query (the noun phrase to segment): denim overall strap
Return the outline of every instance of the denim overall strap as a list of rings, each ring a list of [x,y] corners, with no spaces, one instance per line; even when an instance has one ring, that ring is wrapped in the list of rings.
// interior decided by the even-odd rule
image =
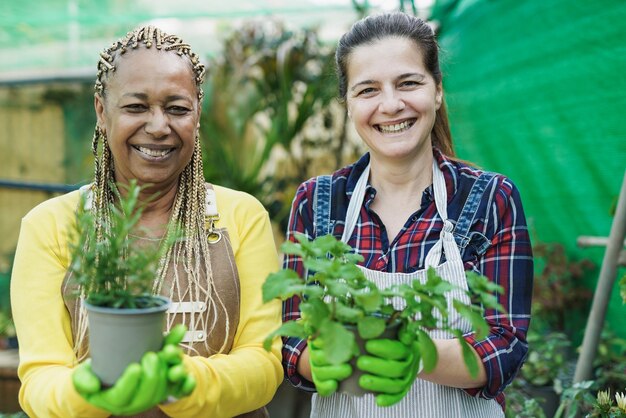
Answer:
[[[477,211],[489,184],[495,176],[495,173],[489,172],[483,172],[478,178],[472,187],[457,221],[453,233],[457,243],[462,253],[469,242],[471,238],[468,234],[471,227],[474,221]],[[490,206],[491,197],[488,202],[488,206]],[[483,245],[489,245],[488,241]]]
[[[330,219],[331,205],[332,177],[329,175],[321,175],[316,178],[316,185],[313,199],[314,221],[314,236],[317,237],[332,234],[333,224]]]

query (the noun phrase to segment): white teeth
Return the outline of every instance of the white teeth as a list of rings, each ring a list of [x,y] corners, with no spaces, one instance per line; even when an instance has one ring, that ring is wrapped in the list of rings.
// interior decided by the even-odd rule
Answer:
[[[162,157],[168,154],[171,150],[155,150],[139,146],[137,147],[136,147],[139,151],[150,156],[155,157]]]
[[[384,133],[396,133],[409,127],[409,121],[405,121],[403,122],[398,124],[390,125],[379,125],[380,131]]]

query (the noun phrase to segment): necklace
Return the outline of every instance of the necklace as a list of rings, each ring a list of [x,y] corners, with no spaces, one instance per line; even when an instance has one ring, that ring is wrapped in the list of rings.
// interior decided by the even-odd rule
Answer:
[[[164,235],[160,237],[156,237],[142,236],[129,233],[128,236],[134,238],[141,240],[149,241],[154,242],[160,242],[163,240],[165,233]]]

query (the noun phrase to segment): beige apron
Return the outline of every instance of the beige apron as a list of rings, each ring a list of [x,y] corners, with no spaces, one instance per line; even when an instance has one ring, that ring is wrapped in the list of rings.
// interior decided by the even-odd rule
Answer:
[[[313,394],[311,418],[440,418],[458,417],[477,418],[499,418],[504,416],[501,406],[494,399],[488,400],[469,396],[464,390],[437,384],[417,378],[406,397],[396,405],[389,407],[377,407],[373,394],[367,394],[360,397],[342,393],[336,393],[329,397],[323,397]],[[433,185],[436,206],[439,214],[444,221],[444,227],[439,240],[427,254],[425,262],[426,269],[408,273],[390,273],[361,268],[365,275],[381,287],[410,282],[414,279],[426,282],[426,271],[431,265],[442,278],[466,290],[467,286],[462,258],[452,234],[453,225],[447,218],[447,201],[445,180],[435,160],[433,166]],[[357,221],[364,196],[370,169],[369,164],[358,181],[349,203],[342,240],[347,243],[351,236]],[[454,298],[466,303],[470,302],[467,296],[461,289],[447,293],[448,309],[450,323],[466,332],[471,330],[471,324],[456,312],[452,305]],[[454,338],[449,333],[441,330],[435,330],[429,333],[433,339]],[[399,299],[392,302],[397,309],[402,309],[405,303]],[[440,264],[442,254],[446,255],[446,261]]]
[[[166,278],[161,288],[160,294],[171,299],[172,305],[168,311],[168,329],[179,323],[184,323],[188,330],[181,345],[189,355],[193,356],[197,355],[207,357],[217,353],[224,343],[223,353],[230,352],[239,321],[240,303],[240,286],[238,272],[228,232],[225,228],[216,228],[215,232],[221,234],[221,239],[210,244],[210,262],[212,270],[215,292],[223,302],[217,306],[219,311],[215,327],[209,336],[201,326],[210,322],[209,313],[204,302],[193,300],[187,278],[182,266],[177,266],[179,279],[177,284],[172,275]],[[71,318],[72,334],[76,339],[80,300],[72,296],[73,289],[68,285],[68,273],[62,284],[64,302]],[[248,418],[266,418],[270,416],[265,407],[237,416]],[[133,417],[148,418],[166,417],[168,416],[157,407]],[[207,184],[207,196],[215,196],[211,185]],[[213,209],[217,209],[215,200],[213,197]],[[207,197],[207,215],[209,211],[209,200]],[[228,318],[228,330],[226,318]],[[204,418],[201,414],[198,418]]]

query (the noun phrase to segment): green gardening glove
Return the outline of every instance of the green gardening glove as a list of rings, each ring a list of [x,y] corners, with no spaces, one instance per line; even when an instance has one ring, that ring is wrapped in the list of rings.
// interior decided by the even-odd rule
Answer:
[[[166,336],[163,349],[159,353],[149,352],[142,357],[140,364],[134,363],[129,365],[121,376],[111,388],[102,389],[100,379],[92,372],[90,359],[78,366],[72,375],[73,384],[78,393],[90,404],[116,415],[134,415],[152,408],[165,400],[170,396],[177,398],[188,395],[195,387],[195,381],[192,376],[186,373],[182,363],[182,352],[177,346],[186,330],[184,326],[177,326]]]
[[[362,355],[357,360],[357,368],[366,373],[359,378],[359,385],[364,389],[377,392],[376,399],[377,406],[390,406],[400,401],[409,391],[422,367],[419,349],[415,337],[401,329],[399,340],[385,339],[373,339],[366,342],[365,349],[369,355]]]
[[[175,400],[190,395],[195,388],[196,384],[195,378],[191,374],[187,372],[182,362],[183,352],[179,345],[185,334],[187,329],[183,324],[178,324],[172,328],[164,340],[164,345],[162,349],[158,354],[163,363],[167,366],[167,394],[170,400]]]
[[[352,367],[347,363],[336,365],[329,364],[321,349],[323,342],[318,340],[309,340],[308,346],[310,351],[310,362],[312,377],[319,395],[324,396],[329,396],[337,391],[339,381],[344,380],[352,374]]]

